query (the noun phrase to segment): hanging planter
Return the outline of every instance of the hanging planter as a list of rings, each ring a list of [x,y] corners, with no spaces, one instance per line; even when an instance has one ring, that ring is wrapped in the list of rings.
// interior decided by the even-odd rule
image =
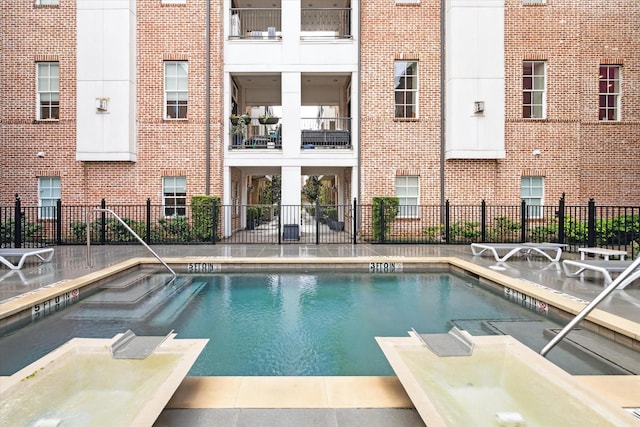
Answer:
[[[237,116],[232,115],[230,118],[232,126],[237,126],[240,120],[244,121],[244,125],[249,125],[251,121],[251,117],[247,115]]]
[[[264,125],[274,125],[278,123],[279,122],[279,118],[278,117],[274,117],[264,116],[259,118],[259,122]]]

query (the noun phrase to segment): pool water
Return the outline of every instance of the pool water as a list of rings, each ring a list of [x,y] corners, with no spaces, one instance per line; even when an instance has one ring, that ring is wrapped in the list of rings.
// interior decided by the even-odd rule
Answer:
[[[374,339],[375,336],[405,336],[412,327],[421,333],[447,333],[455,324],[475,335],[499,333],[500,325],[511,325],[510,335],[516,328],[536,337],[529,345],[537,351],[549,340],[543,337],[543,329],[562,326],[478,285],[470,279],[446,273],[409,273],[397,274],[324,273],[245,273],[182,277],[171,286],[151,280],[131,286],[113,284],[67,308],[0,337],[0,348],[6,349],[0,359],[0,375],[9,375],[75,336],[90,338],[109,338],[128,329],[139,335],[165,335],[173,329],[179,338],[210,338],[209,343],[188,374],[194,376],[291,376],[394,375],[392,370]],[[577,357],[562,354],[559,365],[573,374],[615,373]]]

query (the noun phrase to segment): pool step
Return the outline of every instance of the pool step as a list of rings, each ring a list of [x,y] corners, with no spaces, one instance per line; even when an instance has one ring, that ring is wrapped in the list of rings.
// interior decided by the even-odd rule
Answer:
[[[163,286],[156,285],[153,292],[144,292],[142,296],[133,302],[128,301],[124,302],[111,301],[107,303],[100,296],[101,292],[95,295],[96,298],[87,303],[82,301],[78,304],[77,308],[65,316],[65,318],[72,319],[100,319],[123,320],[145,320],[152,314],[160,309],[184,290],[189,288],[192,278],[179,278],[176,280],[168,283]],[[161,275],[166,279],[167,275]],[[144,285],[137,285],[144,288]]]
[[[573,329],[570,334],[565,337],[563,341],[566,341],[567,345],[584,352],[603,359],[618,366],[634,375],[640,375],[640,359],[637,352],[621,344],[607,340],[592,332],[584,329]],[[560,332],[561,328],[551,328],[544,331],[545,337],[551,339]]]
[[[131,277],[126,276],[118,280],[103,286],[103,290],[83,300],[82,304],[92,304],[96,303],[103,304],[135,304],[147,296],[147,295],[156,291],[170,282],[173,276],[166,274],[157,274],[147,273],[143,275],[136,274]]]
[[[612,375],[621,375],[638,374],[640,370],[640,363],[637,359],[637,352],[588,330],[575,328],[546,358],[573,375],[587,374],[592,367]],[[560,329],[556,323],[543,320],[503,319],[485,320],[485,329],[493,334],[510,335],[534,350],[538,352],[546,345]]]
[[[184,285],[179,293],[178,293],[165,304],[161,308],[148,323],[152,326],[157,326],[170,325],[188,305],[188,301],[200,292],[206,284],[206,282],[192,282]]]

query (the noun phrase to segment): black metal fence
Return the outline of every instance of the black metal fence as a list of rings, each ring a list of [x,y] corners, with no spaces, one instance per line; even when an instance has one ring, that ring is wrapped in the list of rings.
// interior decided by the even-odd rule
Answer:
[[[474,242],[551,242],[568,243],[571,247],[594,246],[625,250],[635,257],[640,249],[640,206],[597,206],[593,199],[583,206],[566,206],[563,197],[556,206],[527,206],[524,201],[518,206],[489,206],[483,201],[478,205],[452,205],[448,202],[443,206],[411,206],[359,205],[355,199],[351,205],[324,206],[318,204],[298,206],[274,205],[235,205],[181,206],[177,216],[175,207],[152,205],[149,199],[145,205],[108,205],[104,199],[100,205],[71,206],[58,201],[56,207],[23,206],[17,195],[13,206],[0,206],[0,247],[36,247],[50,245],[86,244],[88,228],[92,244],[137,244],[136,239],[111,214],[93,209],[110,209],[123,219],[142,239],[151,244],[215,244],[219,243],[256,244],[334,244],[338,243],[401,244],[464,244]]]

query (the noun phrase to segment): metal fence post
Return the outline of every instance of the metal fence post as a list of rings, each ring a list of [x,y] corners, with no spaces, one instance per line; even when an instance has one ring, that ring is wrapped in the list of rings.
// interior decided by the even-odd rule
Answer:
[[[218,226],[219,216],[217,199],[213,198],[215,199],[212,199],[212,234],[211,238],[212,240],[212,244],[216,244],[218,230]]]
[[[22,248],[22,236],[21,229],[22,219],[21,202],[20,198],[16,192],[15,196],[14,219],[14,248]]]
[[[278,204],[278,222],[277,220],[278,228],[278,233],[277,231],[278,239],[278,245],[282,245],[282,232],[283,230],[281,217],[282,219],[282,208],[281,201],[279,201]]]
[[[56,245],[61,245],[62,243],[62,203],[60,198],[56,202]]]
[[[150,198],[147,198],[146,203],[146,230],[145,235],[146,233],[145,240],[148,243],[152,242],[151,241],[151,202]]]
[[[588,247],[596,247],[596,209],[595,200],[592,198],[590,198],[588,204],[588,216],[587,225],[588,229],[587,242]]]
[[[357,220],[357,198],[353,198],[353,210],[352,215],[353,221],[352,220],[352,225],[353,245],[357,244],[357,226],[356,228]]]
[[[316,245],[319,245],[320,241],[320,223],[319,219],[320,208],[319,199],[315,199],[315,241]]]
[[[565,223],[564,225],[565,219],[565,193],[563,193],[560,199],[559,204],[559,208],[557,213],[558,227],[558,243],[564,244],[565,240]]]
[[[449,244],[450,240],[450,204],[448,200],[446,200],[445,203],[444,217],[445,227],[445,243]]]
[[[481,202],[481,242],[486,242],[486,201],[483,199]]]
[[[106,215],[104,210],[102,212],[101,210],[100,236],[101,244],[105,246],[106,240]],[[101,209],[107,209],[106,208],[106,202],[104,198],[101,201]]]
[[[380,243],[385,243],[385,237],[386,239],[385,232],[385,210],[384,199],[380,199],[380,235],[381,239]]]
[[[527,232],[526,234],[527,226],[527,205],[525,200],[521,200],[521,231],[520,242],[526,242],[527,240]]]

